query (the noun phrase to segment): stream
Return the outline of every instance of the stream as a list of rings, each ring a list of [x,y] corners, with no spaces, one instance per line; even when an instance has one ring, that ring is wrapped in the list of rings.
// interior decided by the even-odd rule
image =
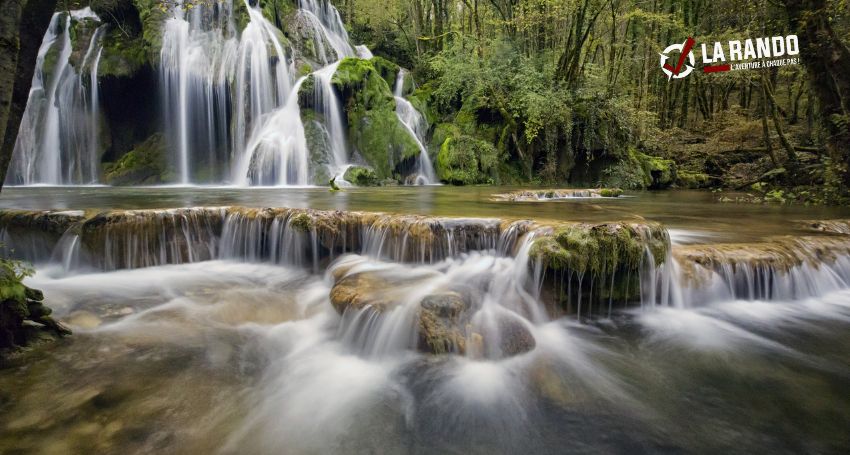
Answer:
[[[74,335],[46,347],[33,349],[2,365],[0,376],[0,452],[9,453],[573,453],[714,453],[718,452],[841,453],[850,443],[850,352],[850,260],[839,252],[833,262],[792,268],[774,291],[748,295],[719,286],[692,292],[684,274],[669,277],[683,301],[661,304],[654,298],[585,318],[553,312],[546,302],[546,281],[535,273],[528,248],[543,231],[520,232],[519,224],[500,224],[490,218],[599,222],[625,219],[659,221],[668,229],[675,258],[687,248],[733,242],[758,242],[777,235],[803,235],[804,228],[793,220],[838,219],[850,215],[847,209],[719,204],[703,192],[632,193],[618,198],[585,198],[540,202],[503,202],[491,198],[506,188],[397,187],[329,193],[327,189],[32,187],[4,189],[0,207],[17,209],[66,211],[135,209],[134,219],[154,219],[159,227],[185,216],[183,248],[180,235],[167,231],[163,245],[151,243],[144,225],[108,232],[104,252],[128,262],[81,261],[71,267],[55,252],[67,247],[58,239],[52,256],[35,262],[36,274],[25,283],[43,291],[56,317],[74,329]],[[358,240],[325,257],[293,230],[300,212],[274,216],[269,224],[251,209],[230,209],[221,227],[204,234],[205,215],[137,209],[198,206],[282,207],[388,213],[376,221],[367,214]],[[479,349],[469,337],[466,353],[434,355],[417,349],[416,312],[421,300],[455,291],[476,303],[469,324],[485,340]],[[357,275],[370,277],[362,298],[396,302],[383,312],[336,308],[335,282]],[[533,339],[529,350],[509,356],[504,317],[514,321]],[[426,244],[413,235],[424,225],[443,236]],[[141,266],[126,257],[135,247],[152,257]],[[449,218],[402,221],[413,215]],[[655,286],[649,277],[641,272],[642,287]],[[310,212],[318,224],[330,216]]]

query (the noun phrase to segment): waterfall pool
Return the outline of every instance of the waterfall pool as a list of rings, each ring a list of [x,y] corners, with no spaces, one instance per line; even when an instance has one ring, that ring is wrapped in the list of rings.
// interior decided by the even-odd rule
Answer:
[[[190,207],[282,207],[388,213],[387,218],[364,227],[359,246],[319,261],[288,261],[310,241],[282,228],[299,224],[297,213],[262,224],[232,217],[210,233],[183,233],[214,252],[201,260],[133,268],[69,270],[59,259],[39,261],[27,285],[43,290],[55,316],[75,330],[73,336],[28,350],[0,365],[0,453],[29,453],[573,453],[843,453],[850,444],[850,263],[843,251],[783,275],[771,270],[766,281],[783,280],[808,289],[805,297],[773,292],[750,298],[728,289],[707,288],[701,293],[685,293],[682,305],[638,305],[586,319],[550,311],[541,279],[531,270],[528,248],[539,234],[516,232],[491,220],[457,221],[402,222],[402,215],[600,222],[621,220],[662,222],[675,248],[694,256],[716,243],[763,241],[776,236],[820,236],[796,221],[850,219],[849,209],[722,204],[710,193],[689,191],[629,194],[625,197],[568,199],[544,202],[504,202],[491,197],[505,188],[407,187],[351,189],[333,194],[324,188],[149,187],[11,187],[0,195],[0,209],[85,211]],[[430,296],[456,296],[474,302],[465,354],[428,354],[418,349],[417,310]],[[104,233],[107,244],[131,250],[156,229]],[[448,241],[419,252],[422,226],[428,226]],[[350,295],[335,289],[346,277],[366,277]],[[184,252],[197,247],[170,231],[162,236]],[[367,301],[362,309],[337,310],[338,300]],[[165,225],[162,213],[134,215]],[[404,260],[410,247],[429,260]],[[740,270],[767,273],[760,263]],[[269,238],[279,238],[269,257]],[[400,230],[418,235],[391,237]]]

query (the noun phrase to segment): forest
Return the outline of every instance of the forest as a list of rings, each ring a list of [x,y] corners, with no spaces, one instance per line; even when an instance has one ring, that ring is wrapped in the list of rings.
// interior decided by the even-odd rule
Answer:
[[[374,52],[413,69],[419,95],[427,101],[429,119],[435,124],[433,145],[450,136],[465,147],[457,155],[439,154],[438,158],[462,161],[481,172],[458,177],[463,183],[498,182],[570,183],[635,188],[676,186],[751,189],[751,185],[775,198],[838,202],[848,183],[850,81],[850,16],[846,1],[798,0],[777,1],[573,0],[347,0],[338,5],[354,38],[368,44]],[[762,69],[709,73],[697,71],[685,78],[668,80],[659,68],[658,55],[669,44],[683,42],[689,35],[701,43],[790,34],[799,35],[802,64]],[[637,170],[640,166],[658,170],[651,182]]]

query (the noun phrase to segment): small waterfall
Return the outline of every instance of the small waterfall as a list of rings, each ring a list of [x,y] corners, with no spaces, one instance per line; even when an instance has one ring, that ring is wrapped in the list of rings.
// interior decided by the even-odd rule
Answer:
[[[432,184],[437,182],[435,172],[426,148],[423,144],[424,138],[427,131],[427,125],[421,113],[408,101],[403,96],[403,89],[406,71],[400,68],[399,70],[394,88],[394,96],[396,103],[396,114],[411,136],[416,142],[420,150],[420,154],[417,165],[417,174],[415,178],[415,183],[419,185],[424,184]]]
[[[100,144],[98,140],[100,120],[97,77],[97,71],[102,45],[103,27],[97,27],[92,34],[83,59],[75,64],[71,62],[73,48],[71,28],[83,23],[98,23],[99,19],[88,7],[67,13],[54,13],[38,52],[32,85],[13,154],[7,178],[7,183],[28,185],[37,184],[63,185],[97,183],[99,175]],[[56,52],[57,56],[52,67],[45,68],[46,56],[51,52]],[[81,31],[76,31],[76,36],[83,36]]]
[[[339,65],[339,60],[313,73],[315,80],[314,86],[315,106],[320,109],[324,117],[332,154],[329,161],[332,165],[331,175],[337,175],[346,165],[348,161],[348,155],[343,112],[341,105],[332,85],[332,78]]]
[[[298,92],[305,78],[301,78],[295,84],[284,106],[261,119],[255,127],[240,159],[237,163],[236,182],[244,186],[251,185],[276,186],[287,185],[307,185],[309,176],[309,154],[298,102]]]
[[[335,60],[340,60],[345,57],[350,57],[355,55],[355,51],[350,44],[348,35],[338,11],[328,0],[299,0],[298,4],[302,14],[315,19],[310,21],[314,26],[318,26],[318,30],[332,48],[335,54]],[[321,54],[324,64],[328,64],[332,61],[323,48]]]

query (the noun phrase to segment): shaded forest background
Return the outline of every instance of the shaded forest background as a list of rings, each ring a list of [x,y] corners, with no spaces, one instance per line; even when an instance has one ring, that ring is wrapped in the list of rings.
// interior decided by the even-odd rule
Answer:
[[[839,202],[847,187],[850,125],[850,57],[846,48],[850,38],[850,10],[845,0],[694,0],[342,0],[337,4],[356,41],[367,43],[374,52],[413,70],[418,85],[416,94],[428,108],[428,118],[434,125],[432,147],[444,144],[447,137],[464,143],[465,158],[499,183],[526,182],[601,185],[635,188],[673,185],[697,187],[757,188],[767,194],[775,185],[774,197]],[[799,35],[804,65],[710,74],[697,71],[687,78],[669,81],[659,69],[659,51],[692,35],[698,43],[793,34]],[[653,181],[648,181],[638,168],[650,169]]]

